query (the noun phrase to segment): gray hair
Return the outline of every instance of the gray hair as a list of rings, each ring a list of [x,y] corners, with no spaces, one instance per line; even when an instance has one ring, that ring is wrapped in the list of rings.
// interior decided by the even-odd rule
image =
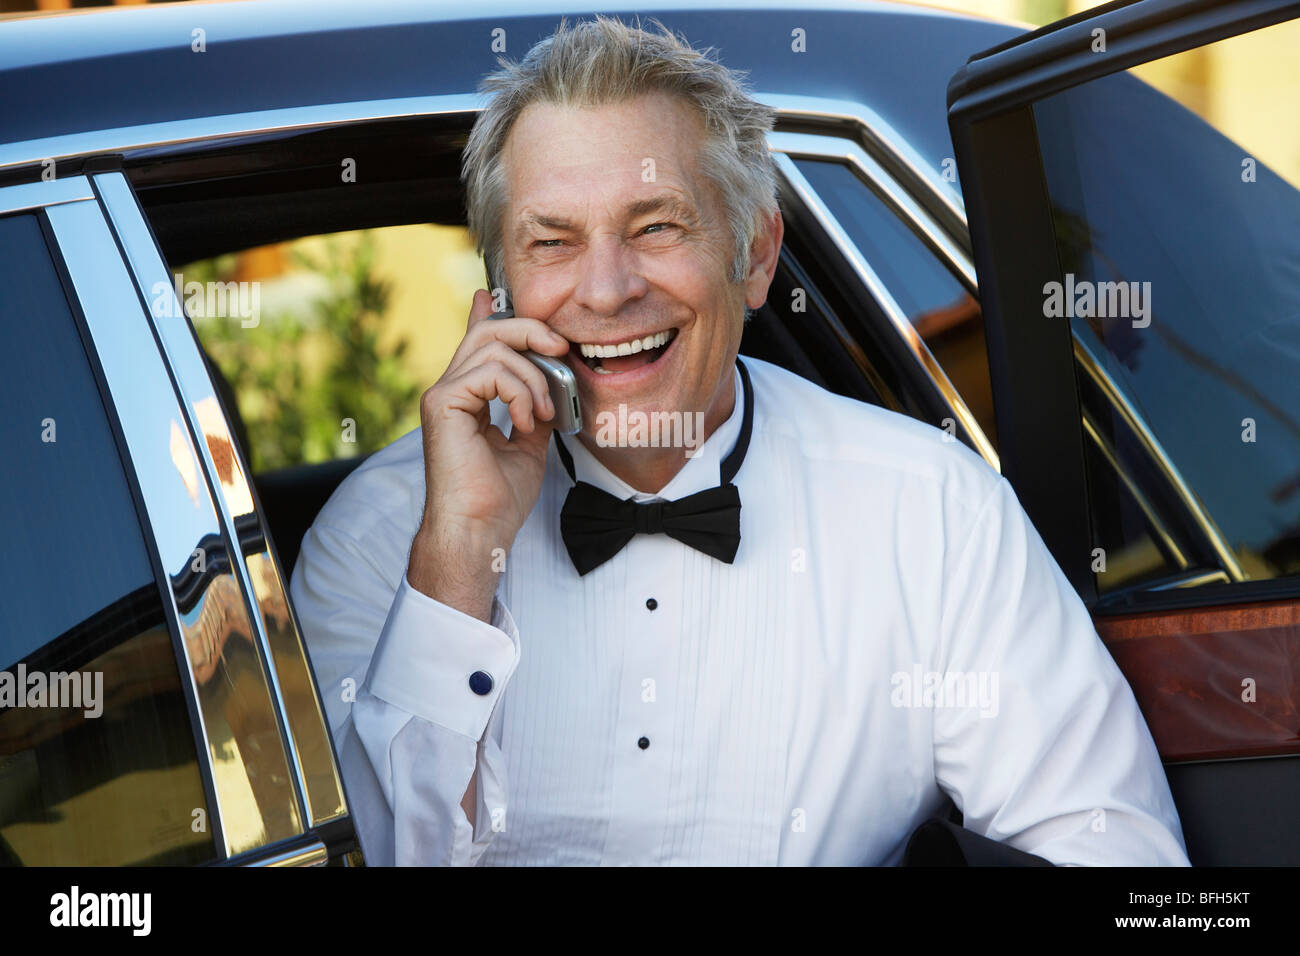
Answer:
[[[502,221],[506,202],[506,175],[500,155],[513,123],[527,106],[537,102],[589,106],[620,102],[646,93],[661,92],[683,97],[704,119],[707,134],[700,156],[701,172],[718,190],[735,243],[730,281],[740,283],[749,270],[749,252],[761,214],[777,211],[775,168],[765,139],[775,120],[774,111],[752,99],[745,86],[745,74],[725,67],[712,57],[713,48],[697,51],[655,19],[656,33],[599,15],[569,27],[562,19],[555,33],[535,45],[518,64],[499,58],[501,69],[486,76],[480,89],[494,95],[473,126],[463,157],[462,178],[466,188],[469,231],[480,254],[484,256],[494,288],[505,288]]]

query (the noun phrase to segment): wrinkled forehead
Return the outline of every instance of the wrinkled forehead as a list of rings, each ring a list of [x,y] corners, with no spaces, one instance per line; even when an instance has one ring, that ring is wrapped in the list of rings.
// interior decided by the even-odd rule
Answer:
[[[522,207],[591,205],[618,208],[666,189],[680,194],[685,201],[699,201],[701,148],[705,137],[705,124],[699,114],[685,99],[655,92],[623,101],[590,106],[537,102],[527,107],[513,123],[502,153],[509,206],[516,214]]]

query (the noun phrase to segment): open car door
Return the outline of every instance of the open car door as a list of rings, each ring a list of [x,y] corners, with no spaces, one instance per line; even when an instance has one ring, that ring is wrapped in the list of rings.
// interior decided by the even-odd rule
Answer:
[[[1294,130],[1300,109],[1300,3],[1174,1],[1115,3],[1059,22],[976,56],[951,79],[949,118],[970,228],[985,321],[1003,471],[1059,563],[1093,614],[1096,627],[1132,685],[1166,765],[1194,865],[1300,864],[1300,138]]]

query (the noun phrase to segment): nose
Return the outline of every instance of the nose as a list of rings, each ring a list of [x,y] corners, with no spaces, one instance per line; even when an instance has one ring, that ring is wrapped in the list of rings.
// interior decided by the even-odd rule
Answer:
[[[596,316],[615,316],[626,303],[643,297],[646,293],[648,285],[638,268],[638,256],[616,235],[607,234],[591,240],[578,263],[579,277],[574,292],[575,303]]]

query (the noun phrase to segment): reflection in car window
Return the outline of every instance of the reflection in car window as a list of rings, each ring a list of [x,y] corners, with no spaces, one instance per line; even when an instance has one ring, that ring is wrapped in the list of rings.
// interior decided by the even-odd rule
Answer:
[[[978,303],[920,239],[896,216],[846,164],[839,162],[799,159],[796,165],[829,208],[916,329],[996,449],[996,431],[982,313]]]
[[[0,218],[1,270],[8,296],[0,328],[0,436],[7,460],[0,472],[0,509],[6,516],[6,537],[0,549],[0,573],[5,589],[5,621],[0,633],[0,865],[197,863],[215,856],[192,730],[174,648],[138,518],[93,374],[35,216]]]
[[[1115,74],[1048,98],[1034,107],[1065,282],[1045,293],[1045,314],[1067,318],[1077,336],[1076,367],[1085,416],[1092,415],[1098,435],[1085,446],[1090,456],[1114,456],[1119,471],[1089,465],[1089,492],[1095,544],[1110,554],[1150,550],[1160,540],[1161,560],[1133,561],[1118,575],[1112,565],[1096,576],[1101,592],[1181,572],[1218,569],[1222,579],[1258,579],[1300,574],[1300,191],[1300,153],[1290,154],[1270,138],[1234,143],[1196,112],[1127,74]],[[1289,23],[1143,66],[1147,78],[1178,77],[1184,95],[1212,63],[1245,63],[1238,45],[1269,50],[1291,63],[1264,95],[1250,71],[1221,69],[1214,85],[1223,114],[1249,112],[1250,123],[1234,120],[1234,129],[1294,137],[1300,85],[1293,58],[1300,45],[1300,23]],[[1151,508],[1136,507],[1125,483],[1135,484]],[[1216,121],[1208,99],[1187,104]],[[1279,169],[1264,160],[1276,155]]]

